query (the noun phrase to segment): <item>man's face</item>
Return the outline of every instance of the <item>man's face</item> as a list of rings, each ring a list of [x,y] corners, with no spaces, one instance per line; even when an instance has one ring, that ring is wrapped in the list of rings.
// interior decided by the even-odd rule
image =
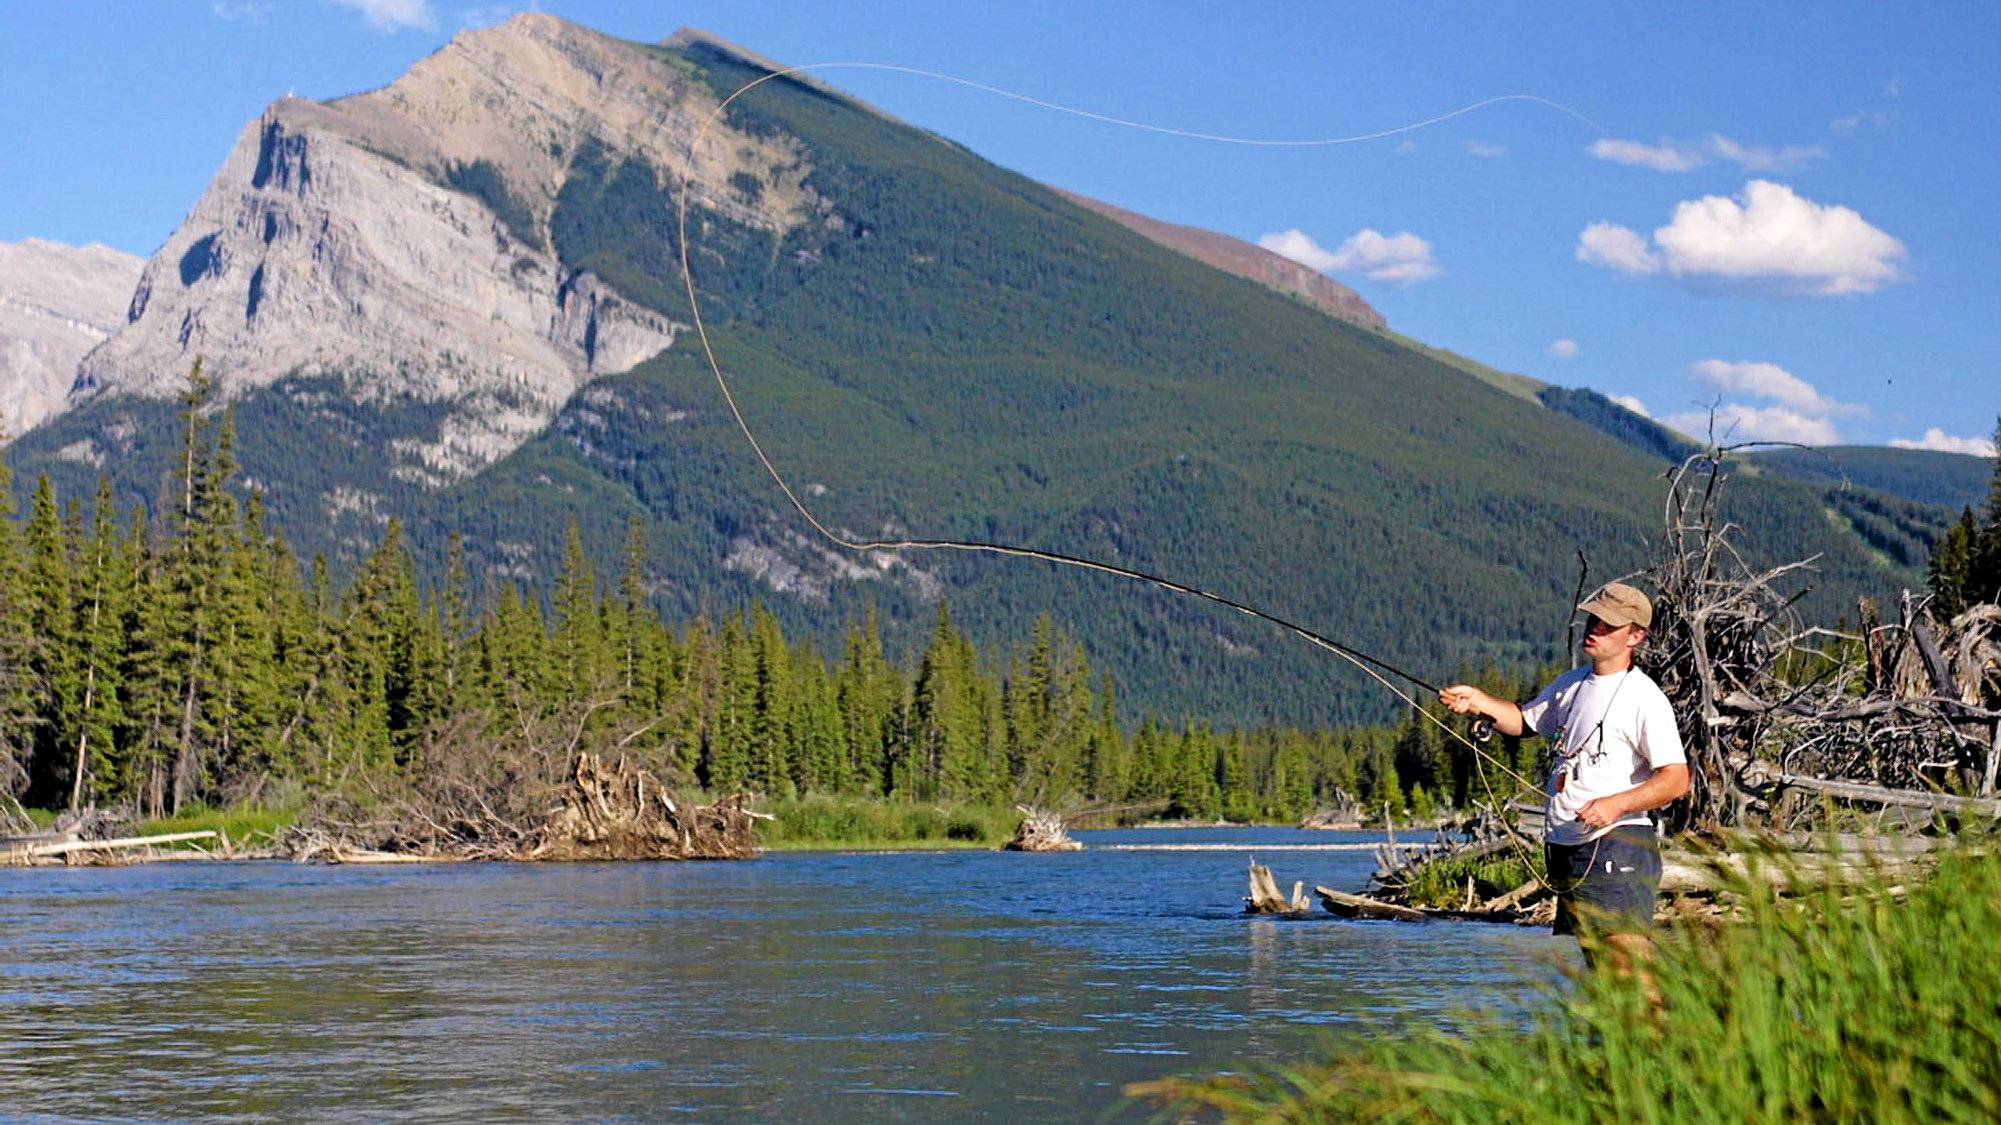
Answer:
[[[1586,634],[1583,644],[1583,652],[1590,657],[1603,657],[1631,651],[1644,639],[1645,631],[1636,625],[1629,624],[1617,626],[1609,625],[1594,615],[1586,615]]]

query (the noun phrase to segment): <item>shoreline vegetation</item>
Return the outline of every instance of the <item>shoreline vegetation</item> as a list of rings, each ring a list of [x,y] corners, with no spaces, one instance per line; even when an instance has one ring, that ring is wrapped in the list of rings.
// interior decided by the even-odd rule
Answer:
[[[1135,1084],[1125,1092],[1173,1114],[1267,1121],[1376,1120],[1391,1122],[1694,1120],[1733,1121],[1993,1121],[2001,1115],[2001,961],[1992,954],[2001,926],[2001,856],[1991,831],[1941,846],[1934,869],[1920,876],[1884,865],[1856,880],[1830,878],[1777,844],[1749,850],[1741,863],[1713,862],[1707,871],[1741,924],[1691,922],[1662,929],[1647,972],[1659,1004],[1609,963],[1537,984],[1543,998],[1528,1013],[1462,1012],[1443,1028],[1351,1040],[1303,1064]]]
[[[884,851],[1000,849],[1016,837],[1025,815],[1020,807],[958,803],[915,803],[887,799],[814,795],[753,803],[756,848],[760,852],[817,851]],[[49,862],[115,864],[196,858],[231,860],[300,858],[293,833],[309,829],[306,806],[248,806],[214,809],[194,805],[176,815],[138,822],[118,830],[118,838],[188,837],[209,832],[207,838],[178,840],[145,849],[78,852],[71,858],[48,857]],[[1083,819],[1094,826],[1146,830],[1267,827],[1288,828],[1301,826],[1280,821],[1234,822],[1212,819],[1147,820],[1128,823],[1088,816]],[[24,810],[37,827],[46,832],[57,822],[58,814],[49,810]],[[398,854],[437,861],[464,858],[447,854],[383,853],[354,848],[359,854],[379,856]],[[17,858],[0,842],[0,865]],[[696,802],[714,802],[713,795],[695,793]]]

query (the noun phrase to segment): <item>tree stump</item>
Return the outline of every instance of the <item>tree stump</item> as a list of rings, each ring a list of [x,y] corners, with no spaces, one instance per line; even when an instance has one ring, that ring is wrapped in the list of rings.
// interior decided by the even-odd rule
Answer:
[[[1249,866],[1249,893],[1246,899],[1246,913],[1257,915],[1303,915],[1311,908],[1305,895],[1303,881],[1295,881],[1290,900],[1281,895],[1273,875],[1267,866],[1258,864],[1253,860]]]

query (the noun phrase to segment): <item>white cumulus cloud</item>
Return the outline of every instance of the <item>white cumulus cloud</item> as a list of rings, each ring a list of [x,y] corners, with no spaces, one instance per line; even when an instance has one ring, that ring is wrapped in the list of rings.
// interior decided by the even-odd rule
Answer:
[[[1710,437],[1719,442],[1750,442],[1761,441],[1792,442],[1807,445],[1831,445],[1839,441],[1834,423],[1827,419],[1810,417],[1782,406],[1762,407],[1738,403],[1725,403],[1714,407],[1713,416],[1709,413],[1683,413],[1670,416],[1663,421],[1672,428],[1695,437]]]
[[[1948,435],[1940,428],[1934,427],[1927,430],[1921,439],[1892,439],[1889,444],[1896,448],[1940,451],[1967,454],[1984,457],[1995,457],[1997,453],[1996,445],[1991,439],[1979,437],[1957,437]]]
[[[391,32],[406,29],[429,29],[435,27],[436,21],[429,8],[428,0],[327,0],[337,6],[355,10],[364,16],[370,24],[380,31]]]
[[[1823,418],[1864,413],[1866,408],[1825,398],[1811,384],[1777,365],[1769,362],[1708,359],[1691,365],[1690,374],[1700,384],[1708,388],[1729,393],[1746,394],[1772,400],[1806,416]]]
[[[1867,413],[1867,407],[1833,400],[1820,393],[1813,385],[1776,364],[1759,361],[1731,361],[1708,359],[1690,365],[1689,374],[1699,386],[1725,394],[1767,400],[1764,404],[1735,401],[1721,403],[1714,408],[1713,428],[1710,414],[1695,412],[1676,414],[1664,420],[1669,426],[1694,436],[1711,435],[1718,441],[1777,441],[1826,446],[1840,441],[1836,418]]]
[[[1644,167],[1664,172],[1683,172],[1702,166],[1707,162],[1700,153],[1686,148],[1664,138],[1659,145],[1648,145],[1639,141],[1605,138],[1592,143],[1588,151],[1598,159],[1629,166]]]
[[[1615,395],[1608,398],[1614,402],[1632,412],[1645,417],[1652,418],[1651,414],[1643,402],[1635,396],[1627,395]]]
[[[1582,233],[1574,255],[1578,261],[1603,266],[1627,273],[1638,275],[1660,272],[1661,264],[1657,256],[1649,249],[1645,238],[1629,228],[1608,222],[1591,223]]]
[[[1835,296],[1871,292],[1900,278],[1907,251],[1898,240],[1870,224],[1853,209],[1806,200],[1784,184],[1752,179],[1738,197],[1709,196],[1677,204],[1668,224],[1653,231],[1651,245],[1632,229],[1606,222],[1593,223],[1580,235],[1576,259],[1634,274],[1662,272],[1687,281],[1748,287],[1777,294]]]
[[[1305,233],[1296,229],[1262,235],[1257,242],[1260,246],[1323,273],[1357,273],[1371,280],[1401,285],[1411,285],[1440,276],[1444,272],[1433,259],[1431,246],[1426,240],[1407,231],[1387,236],[1373,229],[1364,229],[1349,238],[1333,251],[1328,251]]]
[[[1506,155],[1507,151],[1506,146],[1475,140],[1469,140],[1466,144],[1466,148],[1469,154],[1479,158],[1486,159],[1500,158]]]
[[[1580,348],[1576,341],[1567,338],[1553,341],[1548,347],[1548,354],[1554,357],[1562,359],[1573,359],[1580,353]]]

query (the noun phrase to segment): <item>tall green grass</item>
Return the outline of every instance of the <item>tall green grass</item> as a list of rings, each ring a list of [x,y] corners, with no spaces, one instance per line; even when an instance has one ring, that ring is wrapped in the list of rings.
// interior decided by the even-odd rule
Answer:
[[[939,805],[825,796],[812,796],[767,802],[760,810],[776,818],[759,824],[760,846],[773,849],[924,847],[998,847],[1012,837],[1021,817],[1010,808],[975,805]]]
[[[201,805],[191,805],[174,816],[142,822],[134,831],[133,835],[152,835],[214,830],[224,833],[235,846],[261,846],[273,844],[298,818],[300,810],[296,807],[241,806],[211,809]],[[195,845],[208,846],[208,842],[196,841]]]
[[[2001,862],[1990,843],[1984,850],[1965,849],[1944,857],[1934,873],[1904,894],[1881,876],[1866,890],[1815,885],[1795,875],[1791,895],[1779,898],[1754,879],[1736,883],[1746,913],[1743,922],[1679,927],[1659,935],[1652,975],[1664,1003],[1656,1011],[1635,982],[1605,968],[1583,972],[1569,989],[1556,988],[1530,1022],[1482,1016],[1458,1034],[1435,1031],[1365,1042],[1330,1059],[1263,1075],[1154,1082],[1129,1089],[1177,1111],[1272,1121],[1493,1122],[1598,1122],[1993,1121],[2001,1118]]]

